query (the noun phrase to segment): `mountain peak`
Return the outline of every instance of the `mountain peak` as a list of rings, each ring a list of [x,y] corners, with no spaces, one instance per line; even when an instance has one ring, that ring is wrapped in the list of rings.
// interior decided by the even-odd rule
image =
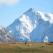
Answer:
[[[30,8],[30,9],[23,13],[24,14],[28,14],[35,13],[34,9]]]
[[[31,8],[26,12],[30,12],[34,10]]]
[[[50,38],[49,36],[52,36],[53,35],[53,33],[51,33],[51,30],[53,27],[50,30],[50,26],[53,26],[52,24],[49,23],[53,23],[52,19],[53,20],[52,16],[53,17],[53,14],[48,14],[48,13],[45,13],[41,11],[37,11],[35,12],[34,9],[31,8],[22,14],[19,18],[15,20],[10,26],[8,26],[8,28],[7,28],[9,31],[12,31],[12,33],[15,38],[18,41],[30,41],[31,40],[31,41],[41,42],[44,38],[46,34],[48,36],[49,41],[51,41],[51,39],[53,40],[52,37],[51,37],[51,39]],[[45,35],[43,35],[45,33]],[[53,30],[52,31],[53,32]],[[51,21],[52,21],[52,22]]]

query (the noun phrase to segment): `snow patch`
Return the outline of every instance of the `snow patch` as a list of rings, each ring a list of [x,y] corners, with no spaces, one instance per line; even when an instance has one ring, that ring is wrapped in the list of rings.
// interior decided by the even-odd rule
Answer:
[[[53,24],[53,14],[51,13],[46,13],[39,11],[38,12],[39,14],[44,21],[49,21],[50,24]]]
[[[40,11],[38,11],[39,14],[44,21],[48,21],[48,17],[46,17],[44,13]]]
[[[49,21],[52,25],[53,23],[53,14],[52,13],[48,13],[49,18],[50,17]]]
[[[30,40],[30,34],[28,34],[32,32],[35,27],[36,29],[37,24],[36,26],[37,21],[33,21],[36,23],[32,24],[32,21],[29,16],[24,15],[19,19],[21,22],[21,28],[20,32],[22,35],[23,36]]]
[[[44,41],[44,42],[48,42],[48,36],[45,36]]]
[[[12,33],[11,29],[9,32],[10,33]]]

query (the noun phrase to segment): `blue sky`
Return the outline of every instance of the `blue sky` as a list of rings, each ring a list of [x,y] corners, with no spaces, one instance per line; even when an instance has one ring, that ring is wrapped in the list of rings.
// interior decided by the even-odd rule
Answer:
[[[1,0],[0,1],[1,5],[0,3],[0,25],[5,26],[7,26],[11,24],[12,22],[13,24],[13,21],[21,15],[24,14],[22,13],[26,11],[31,8],[32,8],[36,11],[40,10],[40,11],[53,12],[53,0],[16,0],[18,1],[14,0],[7,0],[9,1],[5,0],[4,0],[5,2],[2,1],[1,3]],[[14,2],[13,3],[13,1],[14,1]]]

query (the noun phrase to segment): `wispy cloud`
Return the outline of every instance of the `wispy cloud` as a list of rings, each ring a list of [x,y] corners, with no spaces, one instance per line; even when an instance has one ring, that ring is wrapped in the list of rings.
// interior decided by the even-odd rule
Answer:
[[[20,0],[0,0],[0,5],[16,5],[14,4],[19,3]]]

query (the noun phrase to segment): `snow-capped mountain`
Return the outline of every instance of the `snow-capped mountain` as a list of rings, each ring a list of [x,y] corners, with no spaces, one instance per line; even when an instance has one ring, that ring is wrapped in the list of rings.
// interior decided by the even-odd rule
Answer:
[[[0,43],[4,43],[13,42],[16,40],[13,38],[11,33],[7,31],[7,29],[1,26],[0,27]]]
[[[14,38],[18,41],[30,41],[35,42],[33,41],[37,42],[41,42],[46,41],[43,39],[47,39],[44,37],[47,37],[48,41],[49,42],[53,42],[53,14],[51,13],[49,13],[38,11],[35,12],[31,7],[29,10],[23,13],[23,15],[22,15],[18,18],[10,25],[6,28],[12,33]]]

